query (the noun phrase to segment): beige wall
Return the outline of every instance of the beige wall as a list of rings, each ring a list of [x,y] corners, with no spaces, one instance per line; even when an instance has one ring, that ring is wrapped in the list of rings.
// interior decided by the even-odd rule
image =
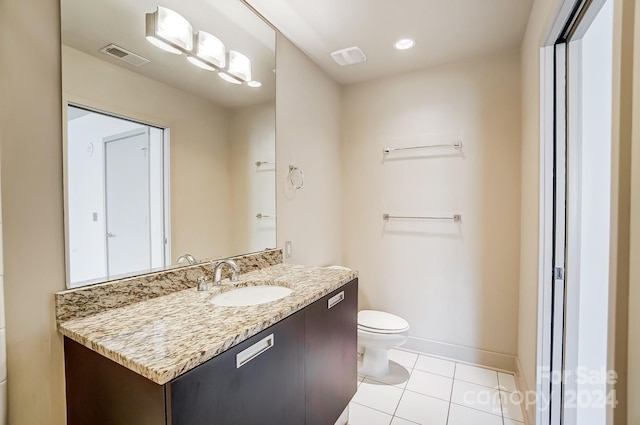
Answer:
[[[231,228],[227,224],[231,220],[229,180],[229,129],[230,111],[213,103],[68,47],[64,46],[62,51],[63,65],[63,89],[66,100],[158,125],[170,128],[171,215],[172,257],[174,261],[181,254],[190,253],[197,258],[220,257],[239,253],[231,249]]]
[[[5,305],[4,300],[4,273],[3,258],[2,223],[1,206],[0,209],[0,425],[7,425],[7,368],[6,345]],[[0,148],[2,145],[2,131],[0,125]],[[0,157],[0,167],[1,165],[1,155]],[[0,105],[0,112],[2,107]]]
[[[345,87],[342,163],[343,167],[344,245],[345,264],[361,272],[360,307],[384,310],[404,317],[410,324],[412,337],[516,356],[519,249],[520,68],[518,50]],[[383,212],[395,215],[462,215],[463,222],[382,221]],[[402,147],[447,143],[462,141],[463,149],[458,153],[450,148],[383,154],[383,147]]]
[[[231,197],[232,215],[233,213],[231,245],[233,252],[252,252],[276,247],[276,218],[256,219],[258,213],[275,217],[276,211],[276,167],[274,163],[257,166],[256,161],[275,161],[275,106],[272,101],[262,104],[238,109],[231,112],[230,139],[230,181],[232,185]]]
[[[627,398],[627,384],[635,385],[627,374],[628,363],[637,362],[637,358],[628,357],[628,319],[637,305],[630,304],[629,293],[630,273],[631,176],[631,144],[633,121],[634,38],[635,0],[614,0],[614,28],[612,154],[612,192],[611,235],[612,241],[610,278],[608,368],[617,371],[619,381],[615,387],[618,405],[616,409],[609,409],[607,413],[607,424],[630,424],[635,425],[635,421],[627,420],[627,409],[633,409],[639,400]]]
[[[306,56],[282,35],[277,37],[277,81],[276,118],[277,146],[276,159],[278,164],[277,179],[277,214],[278,218],[277,239],[279,247],[284,247],[285,241],[292,241],[293,255],[286,262],[313,265],[337,264],[342,260],[341,243],[341,192],[343,185],[340,168],[340,87],[328,77]],[[303,171],[305,179],[304,186],[299,190],[293,190],[287,178],[289,164],[297,166]]]
[[[6,304],[6,324],[8,379],[8,422],[14,425],[48,424],[61,425],[65,423],[62,345],[54,323],[53,293],[65,288],[62,179],[60,57],[59,2],[43,0],[0,1],[0,60],[2,155],[1,173],[4,256],[4,288]]]
[[[640,31],[635,31],[634,56],[633,115],[632,168],[631,193],[631,214],[630,249],[629,303],[628,356],[628,399],[636,402],[628,402],[628,424],[640,424],[640,405],[637,401],[640,400],[640,272]],[[635,28],[640,28],[640,7],[635,8]]]

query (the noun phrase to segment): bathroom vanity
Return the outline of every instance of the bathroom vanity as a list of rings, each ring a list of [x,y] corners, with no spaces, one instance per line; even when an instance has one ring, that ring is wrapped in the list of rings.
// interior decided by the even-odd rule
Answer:
[[[357,356],[357,278],[354,272],[280,264],[240,276],[238,285],[268,282],[285,285],[292,289],[292,294],[279,300],[254,306],[222,307],[211,304],[210,299],[226,287],[203,293],[189,289],[88,316],[60,322],[58,327],[64,336],[68,424],[218,424],[222,425],[281,424],[333,425],[356,392]]]

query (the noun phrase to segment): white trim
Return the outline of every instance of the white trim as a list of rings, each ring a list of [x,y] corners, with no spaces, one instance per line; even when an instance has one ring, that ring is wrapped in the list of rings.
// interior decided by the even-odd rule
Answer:
[[[63,93],[62,120],[62,139],[63,155],[62,159],[63,169],[63,194],[64,240],[65,262],[65,287],[68,289],[72,288],[71,275],[70,237],[69,230],[69,197],[68,182],[69,178],[68,173],[68,168],[69,164],[68,157],[68,113],[69,101],[66,95]]]
[[[566,220],[567,258],[565,314],[564,369],[570,371],[577,370],[578,364],[579,311],[580,303],[581,223],[581,209],[582,177],[581,161],[582,153],[581,145],[582,133],[582,107],[581,94],[582,76],[580,63],[582,62],[582,47],[581,40],[570,42],[567,46],[567,122],[567,195]],[[568,424],[575,424],[577,420],[577,409],[563,406],[564,421]],[[578,386],[574,375],[568,374],[564,381],[564,393],[576,392]]]
[[[602,7],[603,7],[607,0],[591,0],[587,10],[579,23],[577,28],[572,36],[571,41],[576,40],[582,39],[599,13]]]
[[[561,32],[565,26],[572,12],[576,5],[580,0],[562,0],[558,5],[554,14],[555,18],[551,22],[548,32],[543,42],[543,47],[553,46],[561,35]]]
[[[555,48],[555,107],[554,180],[554,203],[553,256],[553,267],[566,270],[566,192],[567,188],[566,171],[567,146],[566,141],[567,127],[566,102],[566,61],[567,49],[566,44],[557,44]],[[564,369],[564,327],[565,323],[566,281],[564,277],[551,276],[553,311],[552,315],[551,352],[551,376],[560,376]],[[551,412],[551,425],[561,425],[562,421],[561,413],[563,396],[563,380],[554,378],[551,382]],[[553,271],[549,269],[546,274],[551,275]]]
[[[543,40],[542,46],[545,47],[553,46],[560,36],[562,31],[567,23],[574,8],[580,0],[561,0],[554,13],[555,18],[551,22],[546,36]],[[607,0],[592,0],[573,35],[572,39],[580,39],[584,34],[600,10]]]
[[[548,399],[549,395],[550,378],[548,374],[541,373],[544,369],[548,370],[550,366],[551,340],[551,292],[553,283],[551,279],[553,231],[553,174],[554,110],[554,47],[550,46],[540,49],[540,189],[539,259],[538,316],[537,353],[536,391],[542,402],[536,407],[536,421],[530,421],[539,425],[548,425],[549,412]]]
[[[171,189],[170,144],[171,131],[170,128],[163,128],[163,157],[164,165],[163,169],[164,203],[164,252],[165,262],[163,267],[169,267],[173,264],[172,260],[171,215]]]
[[[398,348],[452,359],[457,361],[484,366],[495,369],[507,371],[512,373],[516,373],[516,356],[485,350],[431,340],[414,337],[409,337],[407,343]]]

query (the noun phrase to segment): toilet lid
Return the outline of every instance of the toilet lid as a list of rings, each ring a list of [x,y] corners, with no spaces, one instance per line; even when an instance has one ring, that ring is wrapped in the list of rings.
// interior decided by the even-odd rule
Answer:
[[[363,310],[358,313],[358,327],[364,330],[381,333],[402,332],[409,330],[409,325],[407,321],[395,315],[386,312],[371,310]]]

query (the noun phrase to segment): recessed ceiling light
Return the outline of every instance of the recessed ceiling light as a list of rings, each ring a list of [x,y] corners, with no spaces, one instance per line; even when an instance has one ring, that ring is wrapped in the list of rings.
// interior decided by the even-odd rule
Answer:
[[[395,48],[399,50],[406,50],[411,48],[414,47],[415,43],[416,42],[412,39],[407,38],[399,40],[395,43]]]
[[[246,84],[250,87],[254,88],[258,88],[262,86],[262,83],[254,80],[255,81],[250,81]]]

